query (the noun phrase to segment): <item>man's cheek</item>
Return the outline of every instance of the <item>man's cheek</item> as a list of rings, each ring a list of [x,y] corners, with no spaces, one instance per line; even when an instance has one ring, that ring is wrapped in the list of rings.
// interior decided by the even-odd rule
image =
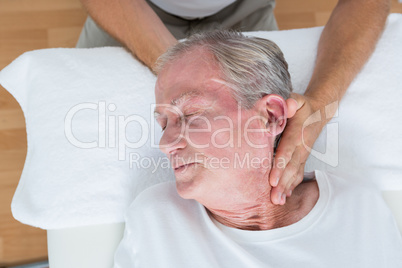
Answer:
[[[211,145],[210,137],[211,135],[211,130],[207,128],[196,128],[188,127],[185,134],[188,144],[194,148],[198,149],[202,149],[209,148]]]
[[[213,131],[213,132],[211,136],[211,145],[215,148],[219,149],[223,149],[234,148],[235,144],[234,134],[232,128],[220,128]]]

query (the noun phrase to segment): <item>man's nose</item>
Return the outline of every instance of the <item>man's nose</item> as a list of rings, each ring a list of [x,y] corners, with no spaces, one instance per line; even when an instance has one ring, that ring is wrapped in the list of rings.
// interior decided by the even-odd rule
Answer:
[[[174,124],[166,126],[166,127],[160,141],[159,147],[161,151],[167,155],[173,154],[177,150],[185,148],[187,146],[187,142],[185,138],[185,130],[183,125],[182,124],[172,125]]]

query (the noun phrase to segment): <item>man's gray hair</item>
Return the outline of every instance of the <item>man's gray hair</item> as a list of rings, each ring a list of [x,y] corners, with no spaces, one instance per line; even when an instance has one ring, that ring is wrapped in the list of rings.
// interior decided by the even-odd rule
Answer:
[[[195,48],[203,48],[210,52],[215,58],[221,70],[222,79],[233,91],[234,98],[246,109],[250,109],[259,99],[268,94],[277,94],[287,99],[292,91],[292,87],[290,75],[288,71],[288,65],[280,48],[273,42],[269,40],[257,37],[245,36],[241,32],[219,30],[219,31],[208,32],[196,34],[170,48],[168,51],[159,58],[156,64],[156,72],[161,71],[166,64],[177,59],[185,53],[191,52]]]

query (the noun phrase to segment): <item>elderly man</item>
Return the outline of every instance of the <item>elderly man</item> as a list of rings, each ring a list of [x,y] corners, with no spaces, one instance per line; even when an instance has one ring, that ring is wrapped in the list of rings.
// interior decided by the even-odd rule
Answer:
[[[231,32],[214,32],[194,36],[170,49],[159,61],[159,73],[155,91],[156,95],[156,117],[164,132],[160,142],[161,150],[169,156],[176,176],[176,183],[163,183],[150,188],[137,197],[128,211],[125,235],[115,255],[116,267],[399,267],[402,262],[402,241],[392,216],[377,190],[368,185],[334,175],[316,171],[311,178],[298,185],[286,203],[274,205],[270,199],[271,187],[268,177],[272,166],[275,141],[285,128],[287,117],[295,111],[294,103],[287,100],[292,88],[286,62],[280,49],[270,41]]]

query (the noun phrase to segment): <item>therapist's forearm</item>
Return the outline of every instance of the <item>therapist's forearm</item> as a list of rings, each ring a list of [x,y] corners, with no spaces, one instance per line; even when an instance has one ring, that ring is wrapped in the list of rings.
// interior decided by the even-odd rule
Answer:
[[[322,33],[319,43],[315,68],[312,77],[305,93],[306,97],[310,98],[312,106],[318,109],[322,108],[329,104],[341,99],[352,81],[364,65],[374,50],[376,44],[383,30],[388,13],[390,4],[388,0],[343,0],[339,1]]]
[[[139,59],[145,64],[152,69],[157,58],[167,50],[170,46],[174,45],[177,41],[165,26],[161,20],[144,0],[81,0],[91,17],[105,30],[112,36],[123,44]]]

